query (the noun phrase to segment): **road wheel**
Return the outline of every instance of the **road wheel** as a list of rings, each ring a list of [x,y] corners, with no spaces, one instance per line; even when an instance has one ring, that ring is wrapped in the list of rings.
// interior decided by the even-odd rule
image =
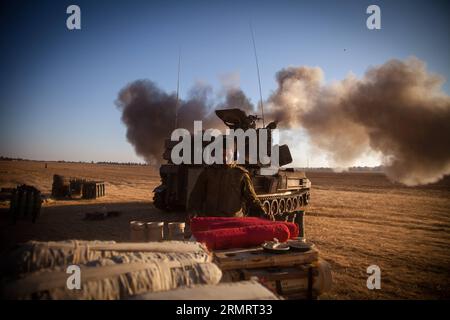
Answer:
[[[303,197],[303,203],[304,205],[308,205],[309,201],[309,194],[305,194]]]
[[[287,198],[286,201],[286,212],[292,212],[293,210],[293,202],[292,198]]]
[[[298,197],[294,197],[292,200],[292,209],[293,211],[297,210],[299,206]]]
[[[273,199],[275,200],[272,200],[270,207],[271,213],[272,216],[276,216],[278,213],[279,205],[277,199]]]
[[[279,202],[279,209],[278,211],[281,216],[286,210],[285,201],[285,200],[286,199],[280,199]]]
[[[165,204],[165,198],[166,190],[161,188],[162,189],[156,190],[154,192],[153,202],[155,207],[161,210],[168,211],[169,207],[168,209],[166,202]]]
[[[304,197],[300,196],[298,198],[298,208],[302,207],[303,205],[303,198]]]
[[[266,214],[270,215],[271,211],[271,205],[269,201],[267,200],[265,200],[262,205],[263,205],[264,210],[266,213]]]

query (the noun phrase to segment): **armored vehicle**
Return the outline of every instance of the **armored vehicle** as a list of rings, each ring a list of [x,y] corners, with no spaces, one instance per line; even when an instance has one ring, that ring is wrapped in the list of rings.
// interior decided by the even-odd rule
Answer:
[[[292,162],[291,154],[287,145],[280,145],[279,150],[279,167],[273,168],[270,163],[263,165],[259,161],[255,164],[250,164],[248,160],[242,165],[249,173],[258,197],[263,205],[265,210],[273,215],[279,220],[285,220],[291,213],[300,209],[308,204],[310,197],[310,190],[311,184],[304,172],[293,168],[280,168]],[[160,167],[161,184],[154,189],[154,205],[161,210],[170,211],[181,211],[187,209],[190,195],[198,177],[207,164],[174,164],[171,160],[171,150],[178,142],[167,139],[165,143],[165,151],[163,157],[168,162]],[[216,115],[231,129],[240,129],[245,130],[252,128],[258,131],[256,127],[257,116],[249,115],[239,109],[216,110]],[[264,128],[268,131],[267,147],[269,157],[273,141],[272,140],[272,130],[276,128],[276,122],[272,122]],[[249,141],[245,141],[247,150]],[[223,197],[228,196],[224,193]]]

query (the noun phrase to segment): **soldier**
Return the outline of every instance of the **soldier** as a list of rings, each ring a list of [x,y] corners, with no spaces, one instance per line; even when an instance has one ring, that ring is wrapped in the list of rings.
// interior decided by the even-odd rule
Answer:
[[[255,193],[248,171],[244,168],[233,163],[230,159],[233,159],[233,150],[228,150],[224,149],[224,154],[225,164],[214,164],[205,168],[200,175],[191,193],[188,204],[188,210],[191,216],[213,216],[236,217],[244,217],[244,212],[248,215],[253,216],[268,217]]]

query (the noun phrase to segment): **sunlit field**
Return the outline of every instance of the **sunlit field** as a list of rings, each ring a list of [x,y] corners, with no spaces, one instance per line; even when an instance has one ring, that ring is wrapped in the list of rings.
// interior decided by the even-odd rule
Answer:
[[[433,185],[411,188],[391,183],[380,173],[352,173],[308,172],[308,176],[312,182],[311,204],[307,210],[306,223],[306,237],[317,245],[323,258],[331,264],[334,282],[332,291],[322,295],[321,299],[385,299],[450,298],[450,178]],[[152,203],[152,191],[159,183],[158,170],[148,166],[127,166],[47,162],[47,169],[44,162],[13,161],[0,161],[0,187],[13,187],[21,183],[33,184],[46,195],[50,194],[53,174],[106,181],[106,196],[95,200],[46,200],[37,223],[33,224],[28,220],[22,220],[11,226],[6,202],[1,203],[0,233],[2,250],[27,240],[53,240],[74,239],[127,241],[129,236],[128,222],[134,219],[176,221],[184,220],[183,213],[165,213],[155,208]],[[368,290],[366,286],[366,268],[371,265],[378,265],[381,269],[381,290]],[[100,221],[84,220],[86,213],[101,210],[104,206],[109,211],[117,211],[121,214]]]

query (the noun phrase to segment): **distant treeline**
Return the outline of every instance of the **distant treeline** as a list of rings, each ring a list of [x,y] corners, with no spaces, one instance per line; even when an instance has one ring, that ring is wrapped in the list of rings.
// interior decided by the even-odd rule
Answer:
[[[356,172],[382,172],[383,170],[383,166],[370,167],[366,166],[359,166],[355,167],[351,167],[343,171]],[[330,172],[334,172],[336,169],[328,167],[306,167],[304,168],[300,168],[301,170],[308,171],[319,171]]]
[[[95,162],[96,164],[107,165],[121,165],[138,166],[146,166],[149,165],[145,163],[129,162],[114,162],[110,161],[106,162],[104,161],[102,162]]]
[[[0,161],[26,161],[47,162],[70,163],[88,164],[111,165],[137,166],[145,166],[149,165],[145,163],[131,162],[125,162],[103,161],[96,162],[92,161],[68,161],[64,160],[54,161],[36,160],[32,160],[20,158],[15,158],[0,156]],[[356,167],[350,167],[344,171],[357,172],[383,172],[383,166],[370,167],[366,166],[360,166]],[[336,170],[329,167],[305,167],[301,168],[295,167],[301,170],[308,171],[316,171],[333,172]]]
[[[0,161],[33,161],[31,160],[20,158],[15,158],[0,156]]]
[[[43,162],[47,162],[68,163],[89,164],[111,165],[115,165],[136,166],[144,166],[148,165],[146,163],[130,162],[124,162],[102,161],[97,162],[91,161],[73,161],[61,160],[55,161],[37,160],[33,160],[21,158],[16,158],[10,157],[0,156],[0,161],[28,161]]]

